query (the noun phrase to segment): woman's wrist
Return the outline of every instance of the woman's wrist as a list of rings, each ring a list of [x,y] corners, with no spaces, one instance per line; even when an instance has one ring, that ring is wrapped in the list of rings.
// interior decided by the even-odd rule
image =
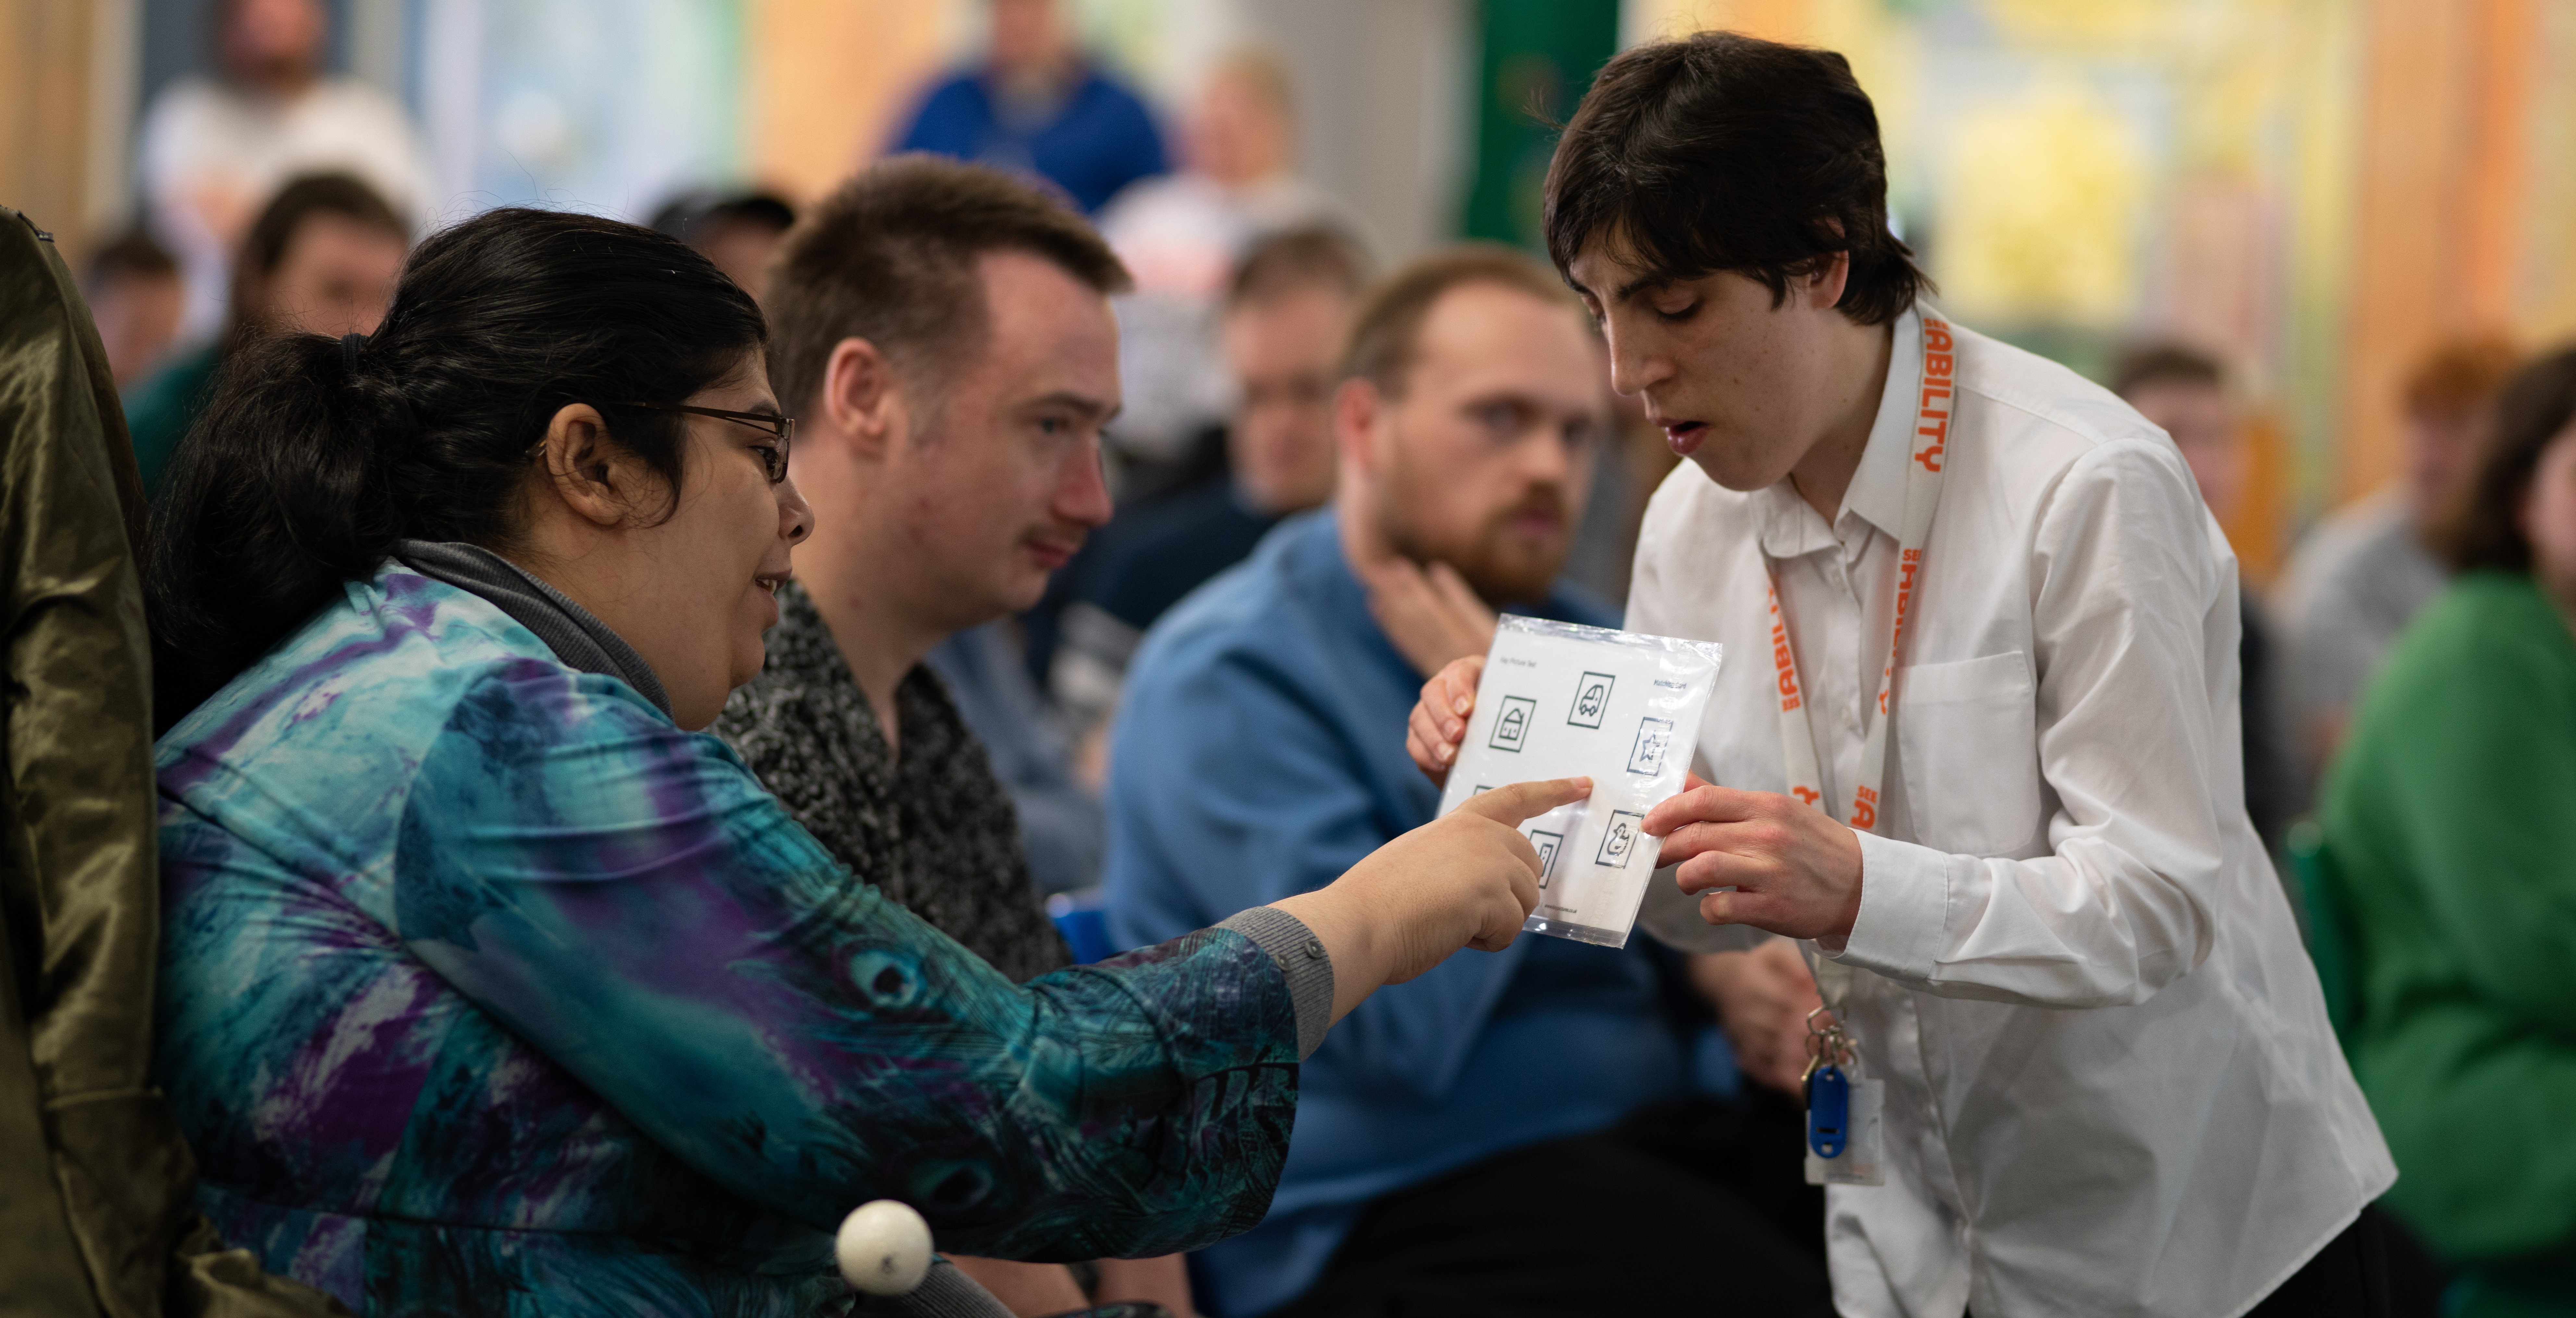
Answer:
[[[1323,943],[1303,920],[1276,905],[1248,908],[1218,923],[1217,928],[1241,934],[1268,956],[1281,971],[1295,1016],[1298,1058],[1302,1061],[1319,1047],[1332,1022],[1337,974]]]
[[[1322,947],[1333,965],[1333,1001],[1330,1019],[1336,1022],[1387,981],[1388,972],[1381,953],[1376,922],[1368,918],[1361,902],[1337,885],[1285,898],[1271,905],[1303,922]]]

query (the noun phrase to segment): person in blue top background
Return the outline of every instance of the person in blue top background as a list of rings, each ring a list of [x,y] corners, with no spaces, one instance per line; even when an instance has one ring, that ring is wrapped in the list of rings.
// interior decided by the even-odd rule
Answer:
[[[1143,631],[1199,586],[1247,557],[1281,518],[1328,502],[1338,467],[1329,405],[1352,313],[1369,277],[1367,256],[1339,231],[1310,226],[1278,232],[1253,245],[1225,290],[1218,326],[1225,364],[1238,390],[1237,404],[1221,436],[1219,468],[1193,482],[1123,504],[1049,586],[1048,597],[1026,617],[1031,668],[1044,676],[1058,709],[1091,759]]]
[[[1117,946],[1141,946],[1324,883],[1353,859],[1433,817],[1438,793],[1406,757],[1404,723],[1425,673],[1490,645],[1495,608],[1592,625],[1617,625],[1612,610],[1557,583],[1608,415],[1602,350],[1555,277],[1507,249],[1467,247],[1417,260],[1371,291],[1357,310],[1332,407],[1341,465],[1332,505],[1283,522],[1246,562],[1209,582],[1155,624],[1132,666],[1110,742],[1107,914]],[[1822,1267],[1772,1220],[1819,1222],[1812,1199],[1766,1218],[1722,1183],[1742,1149],[1670,1149],[1669,1125],[1642,1132],[1621,1123],[1690,1097],[1689,1059],[1656,954],[1529,937],[1502,956],[1455,963],[1373,1000],[1307,1062],[1297,1128],[1271,1211],[1258,1228],[1193,1257],[1198,1304],[1228,1318],[1267,1314],[1670,1312],[1704,1291],[1711,1251],[1726,1251],[1745,1313],[1823,1312]],[[1694,1108],[1698,1128],[1721,1145],[1742,1123]]]
[[[1144,101],[1093,64],[1077,47],[1055,0],[989,0],[990,31],[984,62],[932,87],[892,150],[930,152],[1045,178],[1062,188],[1087,214],[1096,212],[1129,183],[1170,170],[1164,142]]]

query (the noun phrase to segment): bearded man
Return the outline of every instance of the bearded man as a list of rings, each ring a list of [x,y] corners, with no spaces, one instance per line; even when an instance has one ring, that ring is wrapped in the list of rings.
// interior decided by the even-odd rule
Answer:
[[[1501,248],[1462,248],[1420,259],[1369,291],[1355,315],[1332,403],[1339,467],[1331,505],[1281,523],[1244,563],[1209,582],[1154,624],[1132,664],[1110,746],[1108,912],[1112,936],[1135,947],[1325,883],[1378,845],[1433,818],[1438,794],[1408,760],[1400,730],[1424,675],[1489,643],[1495,610],[1605,626],[1616,617],[1556,584],[1609,419],[1604,352],[1579,305],[1553,273]],[[1258,1228],[1192,1258],[1200,1307],[1224,1315],[1304,1314],[1658,1312],[1704,1294],[1705,1268],[1721,1256],[1749,1313],[1825,1313],[1817,1201],[1802,1197],[1796,1170],[1742,1162],[1744,1122],[1730,1109],[1694,1104],[1685,1020],[1667,1010],[1675,960],[1538,937],[1491,956],[1455,959],[1362,1005],[1303,1065],[1296,1135],[1270,1214]]]

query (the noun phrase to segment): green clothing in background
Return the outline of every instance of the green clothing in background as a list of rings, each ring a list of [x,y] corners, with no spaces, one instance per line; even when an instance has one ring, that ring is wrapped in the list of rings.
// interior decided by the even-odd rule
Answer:
[[[51,240],[15,211],[0,208],[0,564],[8,589],[4,680],[0,687],[0,1092],[0,1315],[249,1318],[346,1311],[312,1290],[261,1274],[245,1251],[227,1251],[191,1201],[197,1169],[159,1094],[146,1085],[159,935],[156,796],[152,767],[148,642],[135,561],[143,533],[141,490],[98,335]]]
[[[156,502],[162,497],[170,463],[181,440],[211,395],[221,358],[217,348],[211,345],[179,355],[135,387],[124,410],[145,496]]]
[[[2365,698],[2327,788],[2322,826],[2339,896],[2355,938],[2361,1007],[2349,1040],[2354,1066],[2401,1171],[2386,1201],[2446,1262],[2464,1269],[2462,1315],[2576,1314],[2576,633],[2529,577],[2475,572],[2462,577],[2398,642]]]
[[[1473,173],[1464,201],[1462,236],[1507,243],[1544,253],[1543,185],[1562,122],[1572,111],[1598,71],[1619,49],[1620,5],[1618,0],[1486,0],[1468,11],[1476,15],[1479,52],[1471,111],[1474,120]]]

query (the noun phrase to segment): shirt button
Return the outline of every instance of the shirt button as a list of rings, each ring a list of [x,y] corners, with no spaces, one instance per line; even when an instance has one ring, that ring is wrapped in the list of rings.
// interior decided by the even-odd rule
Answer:
[[[1843,710],[1842,723],[1846,731],[1857,731],[1857,706],[1848,706]]]
[[[1307,955],[1314,959],[1322,959],[1325,955],[1325,951],[1319,940],[1311,936],[1305,942],[1304,949]]]

